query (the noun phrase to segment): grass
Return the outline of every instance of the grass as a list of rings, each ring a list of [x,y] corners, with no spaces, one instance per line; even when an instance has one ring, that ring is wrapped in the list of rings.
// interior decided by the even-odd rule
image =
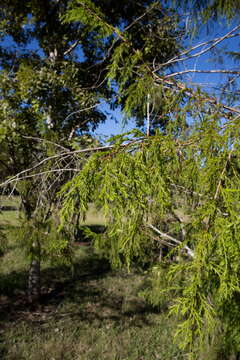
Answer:
[[[7,226],[19,226],[20,224],[20,216],[21,214],[18,209],[19,209],[20,203],[20,198],[16,196],[9,197],[7,196],[0,196],[0,225]],[[89,204],[89,208],[87,212],[85,221],[81,224],[84,225],[106,225],[107,221],[103,214],[93,205],[95,204]],[[1,210],[2,207],[2,212]]]
[[[20,197],[18,196],[0,196],[0,205],[6,207],[11,207],[18,208],[20,204]]]
[[[7,196],[0,196],[0,226],[7,227],[15,227],[20,225],[20,214],[18,210],[20,205],[20,198],[16,196],[9,197]]]
[[[93,225],[91,224],[98,225],[106,225],[107,221],[107,220],[102,213],[102,212],[97,209],[94,205],[95,204],[89,204],[89,208],[87,212],[85,222],[84,220],[83,225]]]
[[[2,211],[0,214],[0,225],[6,227],[6,226],[11,227],[19,226],[20,224],[20,219],[18,211],[12,210],[8,210],[10,211]]]
[[[54,265],[47,261],[42,263],[42,294],[41,305],[33,310],[28,307],[26,297],[27,272],[29,261],[18,240],[16,228],[19,224],[16,209],[2,212],[0,219],[0,225],[4,226],[7,236],[7,244],[6,251],[0,260],[0,358],[4,360],[181,360],[185,358],[174,343],[172,333],[176,326],[176,319],[168,317],[164,309],[156,311],[137,295],[144,285],[144,276],[138,273],[117,272],[111,271],[107,262],[99,258],[90,247],[75,246],[74,269],[73,275],[70,267],[62,265]],[[91,206],[85,223],[89,225],[94,224],[103,225],[103,217]]]
[[[43,263],[42,278],[42,288],[43,294],[40,308],[30,311],[26,305],[25,292],[27,276],[27,260],[16,244],[2,257],[0,283],[1,290],[0,303],[1,314],[0,347],[0,353],[1,359],[10,360],[54,360],[93,360],[97,359],[102,360],[180,360],[184,357],[173,343],[172,332],[176,325],[175,319],[167,317],[165,312],[155,311],[145,303],[143,299],[138,297],[138,293],[143,283],[143,277],[138,273],[115,272],[111,271],[107,263],[95,256],[90,248],[77,247],[75,257],[75,273],[73,278],[70,268],[61,265],[53,267],[47,262]]]

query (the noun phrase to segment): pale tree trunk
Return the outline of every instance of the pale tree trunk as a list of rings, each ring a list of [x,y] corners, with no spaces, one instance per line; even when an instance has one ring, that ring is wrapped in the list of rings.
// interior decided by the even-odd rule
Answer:
[[[41,292],[41,283],[40,262],[40,243],[35,241],[32,245],[32,257],[29,270],[28,285],[28,300],[30,304],[38,303],[40,298]]]

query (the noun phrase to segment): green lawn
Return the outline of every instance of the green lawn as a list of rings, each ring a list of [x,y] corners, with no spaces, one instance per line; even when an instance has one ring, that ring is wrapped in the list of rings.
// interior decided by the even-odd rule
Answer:
[[[86,219],[83,223],[83,225],[105,225],[107,224],[107,220],[104,216],[102,212],[97,209],[94,205],[95,204],[89,204],[89,208],[86,215]]]

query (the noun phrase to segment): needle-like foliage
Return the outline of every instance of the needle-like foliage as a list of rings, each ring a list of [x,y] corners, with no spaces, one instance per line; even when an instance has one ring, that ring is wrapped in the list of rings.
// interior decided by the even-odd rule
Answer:
[[[90,202],[95,202],[105,213],[109,221],[108,230],[104,237],[96,241],[96,246],[105,252],[115,267],[125,263],[129,268],[139,260],[151,256],[156,240],[174,250],[163,259],[166,264],[163,277],[167,277],[164,288],[158,288],[161,284],[162,263],[156,263],[152,257],[153,286],[156,299],[151,301],[156,304],[160,298],[159,294],[168,292],[176,294],[172,297],[171,312],[176,313],[182,320],[176,333],[183,348],[188,348],[192,357],[196,356],[196,351],[210,347],[217,334],[227,333],[226,348],[237,351],[239,342],[238,336],[239,330],[235,317],[240,292],[239,281],[240,220],[239,215],[240,191],[240,148],[238,132],[239,120],[223,129],[219,118],[206,115],[202,117],[187,137],[178,140],[171,132],[164,134],[158,133],[149,138],[137,131],[113,138],[114,147],[109,150],[92,155],[81,172],[62,188],[62,193],[65,197],[65,202],[61,212],[63,224],[78,210],[83,218]],[[181,273],[181,281],[175,281]]]

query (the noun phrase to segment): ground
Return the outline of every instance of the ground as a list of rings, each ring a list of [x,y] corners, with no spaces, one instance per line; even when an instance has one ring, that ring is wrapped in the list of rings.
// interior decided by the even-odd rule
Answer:
[[[49,261],[43,262],[42,281],[42,293],[41,304],[33,309],[28,306],[26,299],[26,287],[28,263],[29,261],[17,237],[19,221],[18,215],[16,210],[8,208],[0,215],[0,222],[4,227],[7,238],[7,246],[1,259],[0,266],[0,358],[7,360],[128,360],[182,360],[184,356],[174,343],[172,333],[176,326],[176,319],[167,316],[166,308],[155,309],[149,306],[139,294],[144,286],[146,275],[138,272],[112,271],[107,262],[96,255],[91,247],[75,246],[74,255],[74,272],[70,266],[57,264],[53,265]],[[86,223],[91,224],[91,216]],[[7,205],[15,207],[12,203]]]

